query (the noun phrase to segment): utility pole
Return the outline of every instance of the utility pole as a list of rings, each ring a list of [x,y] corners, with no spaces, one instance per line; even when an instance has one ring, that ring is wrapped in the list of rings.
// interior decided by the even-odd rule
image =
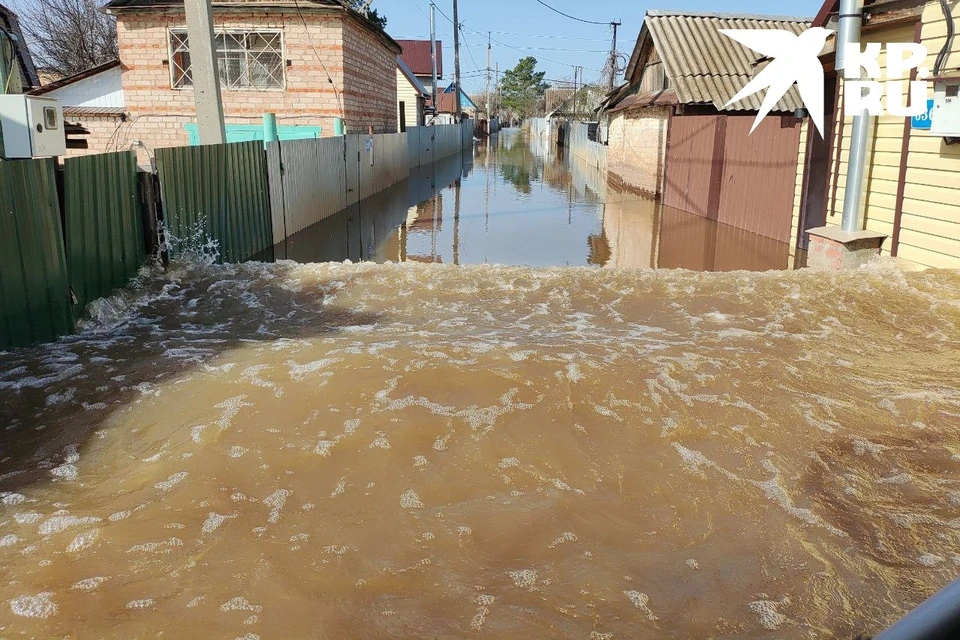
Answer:
[[[618,28],[622,23],[619,21],[611,21],[611,25],[613,29],[613,38],[610,59],[610,76],[608,86],[609,92],[614,89],[616,80],[618,59],[617,56],[617,32]]]
[[[486,108],[488,124],[488,133],[489,131],[489,122],[492,117],[491,108],[491,96],[490,92],[491,72],[491,42],[490,33],[488,30],[487,66],[486,69]]]
[[[576,120],[577,112],[577,106],[578,98],[577,94],[578,90],[578,66],[574,65],[574,82],[573,105],[573,119]]]
[[[222,100],[216,54],[211,4],[211,0],[185,0],[185,10],[191,61],[191,70],[200,140],[202,145],[223,144],[226,140]]]
[[[460,59],[460,49],[459,40],[460,24],[458,18],[458,0],[453,0],[454,43],[455,55],[454,59],[455,67],[455,101],[456,121],[460,123],[461,117],[461,90]]]
[[[498,116],[502,115],[501,114],[502,104],[501,92],[499,82],[499,62],[497,62],[495,69],[495,90],[497,98],[496,102],[497,106]]]
[[[431,60],[432,62],[432,102],[434,118],[436,117],[438,104],[437,103],[437,52],[435,28],[435,12],[436,8],[434,2],[431,0],[430,7]]]

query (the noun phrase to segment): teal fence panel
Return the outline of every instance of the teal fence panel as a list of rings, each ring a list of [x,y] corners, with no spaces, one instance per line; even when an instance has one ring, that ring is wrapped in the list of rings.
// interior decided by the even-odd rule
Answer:
[[[77,301],[73,311],[78,317],[90,301],[110,295],[115,289],[125,286],[145,262],[145,245],[141,204],[138,189],[136,153],[131,151],[65,159],[64,165],[64,197],[66,236],[66,257],[70,285]]]
[[[0,161],[0,346],[6,348],[50,340],[72,332],[73,328],[63,237],[55,176],[56,166],[53,159]]]
[[[177,256],[190,246],[186,240],[202,235],[219,243],[219,261],[224,262],[240,262],[254,257],[272,247],[273,241],[266,159],[263,144],[257,141],[227,144],[157,149],[156,156],[166,225],[175,242],[171,252]]]

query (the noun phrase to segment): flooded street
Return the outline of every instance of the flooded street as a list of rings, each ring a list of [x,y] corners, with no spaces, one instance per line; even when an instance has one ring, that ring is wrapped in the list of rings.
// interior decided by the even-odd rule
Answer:
[[[418,262],[453,264],[497,264],[538,267],[555,266],[592,266],[612,268],[681,268],[708,271],[787,269],[789,246],[679,210],[675,210],[607,183],[607,175],[578,158],[526,138],[516,129],[508,129],[465,152],[412,172],[410,179],[300,232],[275,248],[275,256],[305,262],[343,261]]]
[[[0,636],[9,637],[412,638],[704,638],[830,638],[877,631],[957,575],[960,559],[960,275],[948,272],[902,273],[890,264],[842,275],[791,270],[763,274],[429,265],[299,265],[288,262],[231,266],[175,266],[102,304],[81,335],[3,355],[0,382],[0,564]]]

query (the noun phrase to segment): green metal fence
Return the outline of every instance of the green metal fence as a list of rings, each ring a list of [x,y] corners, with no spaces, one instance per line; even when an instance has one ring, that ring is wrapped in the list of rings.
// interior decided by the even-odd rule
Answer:
[[[0,161],[0,347],[19,346],[53,339],[71,332],[73,327],[59,204],[58,200],[54,160]]]
[[[220,145],[158,149],[156,154],[166,226],[176,242],[172,248],[175,255],[190,248],[188,240],[202,235],[219,242],[219,261],[224,262],[239,262],[252,258],[273,246],[265,152],[261,142],[244,142]]]
[[[79,317],[88,302],[111,294],[114,289],[125,286],[145,262],[145,247],[141,206],[138,190],[137,161],[135,152],[125,152],[80,157],[64,160],[64,190],[67,264],[70,284],[77,300],[74,311]]]

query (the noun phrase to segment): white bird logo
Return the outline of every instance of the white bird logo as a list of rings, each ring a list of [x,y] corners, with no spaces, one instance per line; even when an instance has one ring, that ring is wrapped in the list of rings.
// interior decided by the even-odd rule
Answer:
[[[782,30],[744,29],[719,29],[720,32],[762,55],[773,58],[772,62],[726,104],[728,106],[769,87],[751,131],[755,129],[785,95],[792,85],[796,82],[801,97],[818,131],[823,137],[824,104],[824,69],[818,58],[828,37],[833,31],[815,26],[798,35]]]

